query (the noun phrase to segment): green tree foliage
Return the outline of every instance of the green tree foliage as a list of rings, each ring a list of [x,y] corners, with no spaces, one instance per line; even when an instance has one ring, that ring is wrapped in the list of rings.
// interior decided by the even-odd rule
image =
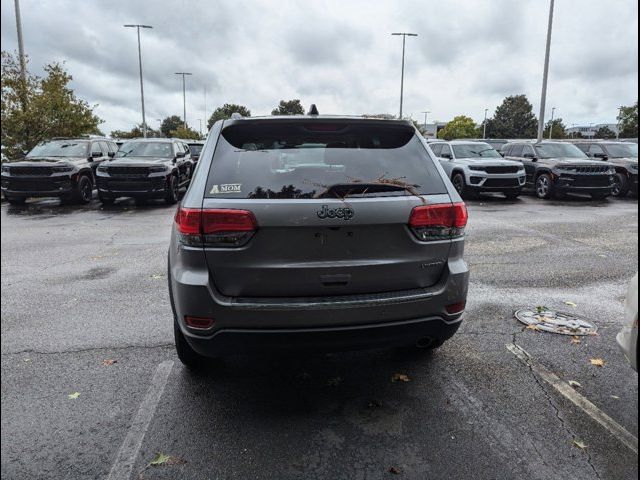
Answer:
[[[532,106],[525,95],[507,96],[496,110],[493,118],[487,122],[487,138],[503,138],[507,139],[526,138],[534,138],[537,134],[538,122],[533,112]]]
[[[616,133],[611,129],[607,126],[602,126],[598,128],[594,134],[594,138],[601,139],[612,139],[616,138]]]
[[[73,79],[58,62],[44,66],[45,75],[44,79],[26,72],[26,81],[22,82],[18,56],[2,50],[1,83],[1,141],[6,155],[10,158],[20,156],[22,152],[30,150],[40,141],[53,137],[73,137],[89,134],[101,134],[98,125],[103,122],[93,112],[95,106],[91,107],[87,102],[76,97],[69,84]]]
[[[192,129],[188,126],[186,128],[182,125],[176,129],[170,132],[170,137],[178,138],[183,139],[188,139],[199,140],[203,137],[196,131]]]
[[[299,99],[294,99],[289,101],[281,100],[277,108],[273,109],[271,113],[273,115],[302,115],[306,112]]]
[[[183,121],[181,117],[176,115],[172,115],[165,118],[161,123],[160,130],[165,137],[171,136],[171,132],[183,126]]]
[[[121,139],[144,138],[143,128],[143,124],[139,124],[133,128],[129,131],[117,130],[111,131],[110,136],[116,139]],[[162,132],[156,130],[150,129],[147,125],[147,137],[151,138],[155,138],[162,137]]]
[[[638,138],[639,125],[638,122],[638,101],[632,106],[626,107],[622,107],[619,116],[617,117],[620,127],[620,138]]]
[[[438,138],[448,140],[468,138],[475,138],[477,135],[477,127],[475,122],[471,117],[463,116],[456,116],[452,121],[448,122],[444,128],[438,132]]]
[[[212,126],[219,120],[229,119],[233,113],[239,113],[242,117],[247,117],[251,116],[251,112],[247,107],[235,104],[225,104],[222,106],[217,108],[210,117],[207,124],[207,130],[211,129]]]
[[[549,136],[549,130],[551,127],[552,139],[563,139],[567,137],[566,131],[566,127],[563,122],[562,118],[558,118],[551,121],[547,122],[543,133],[543,137],[548,140]]]

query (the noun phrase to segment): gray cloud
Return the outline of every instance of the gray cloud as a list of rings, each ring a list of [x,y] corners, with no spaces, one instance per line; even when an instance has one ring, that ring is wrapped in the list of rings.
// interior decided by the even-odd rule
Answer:
[[[301,98],[305,106],[316,102],[322,113],[396,113],[398,106],[401,46],[399,38],[388,35],[394,31],[415,31],[420,37],[407,39],[405,111],[421,119],[420,111],[431,110],[430,118],[447,119],[462,112],[480,120],[486,107],[492,109],[507,95],[524,92],[538,108],[548,3],[537,0],[452,0],[426,3],[418,0],[339,1],[307,2],[283,0],[275,4],[267,0],[208,1],[164,0],[153,2],[114,0],[79,2],[72,0],[21,0],[26,48],[34,73],[41,73],[43,64],[64,60],[77,94],[91,104],[99,104],[96,111],[105,121],[104,130],[129,128],[140,121],[136,31],[121,27],[125,23],[148,23],[155,27],[142,33],[146,105],[150,125],[166,115],[182,114],[181,82],[175,71],[192,71],[187,87],[187,119],[194,127],[204,115],[204,87],[208,92],[207,112],[226,102],[246,104],[254,114],[268,114],[280,99]],[[638,85],[637,4],[629,0],[567,0],[557,3],[549,87],[549,104],[556,106],[567,123],[613,121],[618,105],[636,102]],[[13,1],[1,0],[2,49],[16,50]]]

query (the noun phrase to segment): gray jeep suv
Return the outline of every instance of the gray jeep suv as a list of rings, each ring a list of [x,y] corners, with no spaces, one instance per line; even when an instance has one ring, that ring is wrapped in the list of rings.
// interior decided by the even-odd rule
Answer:
[[[190,186],[175,215],[168,257],[168,287],[173,310],[176,348],[181,362],[194,368],[205,358],[261,350],[306,349],[336,349],[413,344],[423,348],[436,348],[457,331],[466,303],[469,272],[463,256],[467,212],[464,204],[410,122],[310,115],[257,118],[237,118],[216,122],[208,136]]]

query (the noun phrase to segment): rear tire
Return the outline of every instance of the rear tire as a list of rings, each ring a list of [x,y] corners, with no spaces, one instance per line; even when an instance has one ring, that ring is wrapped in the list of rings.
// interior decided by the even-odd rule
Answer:
[[[469,188],[466,184],[465,178],[462,173],[455,173],[452,178],[452,183],[454,187],[459,194],[463,199],[474,199],[478,197],[477,193]]]
[[[5,198],[9,204],[14,205],[24,205],[26,202],[26,197],[10,196],[6,196],[5,194]]]
[[[86,175],[82,175],[77,181],[76,190],[74,193],[74,198],[78,203],[83,204],[88,204],[92,200],[93,192],[93,183],[90,177]]]
[[[178,199],[179,189],[179,185],[177,176],[172,175],[167,183],[165,195],[165,203],[169,205],[173,205],[173,204],[177,203]]]
[[[179,359],[186,367],[192,370],[197,370],[202,368],[209,363],[209,358],[196,353],[189,344],[181,331],[177,321],[174,318],[174,334],[176,351]]]
[[[542,173],[536,180],[535,186],[536,196],[541,199],[548,200],[554,198],[554,187],[552,178],[550,174]]]
[[[629,192],[630,188],[630,183],[627,177],[620,173],[616,173],[614,181],[614,186],[612,190],[612,196],[619,198],[625,198]]]

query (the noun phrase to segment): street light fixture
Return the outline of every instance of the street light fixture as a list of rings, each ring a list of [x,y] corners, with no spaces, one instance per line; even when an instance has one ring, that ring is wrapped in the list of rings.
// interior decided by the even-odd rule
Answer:
[[[154,27],[148,25],[134,24],[127,24],[123,27],[130,28],[137,28],[137,35],[139,63],[140,88],[141,92],[142,121],[143,131],[143,135],[145,139],[147,136],[147,128],[145,114],[144,92],[143,81],[142,60],[141,53],[140,30],[141,28],[150,29]]]
[[[405,44],[407,36],[413,37],[417,37],[418,35],[414,33],[401,33],[391,33],[392,36],[403,36],[402,51],[402,61],[401,82],[400,103],[399,118],[402,119],[403,117],[403,99],[404,77],[405,55]]]
[[[182,76],[183,96],[183,125],[185,130],[187,129],[186,110],[186,95],[185,80],[185,76],[189,75],[190,77],[193,73],[185,72],[177,72],[174,74]]]
[[[543,135],[545,111],[546,103],[547,87],[549,64],[550,51],[552,31],[553,22],[554,4],[555,0],[550,0],[550,6],[548,23],[547,36],[543,77],[539,122],[538,129],[537,141],[541,143]]]

